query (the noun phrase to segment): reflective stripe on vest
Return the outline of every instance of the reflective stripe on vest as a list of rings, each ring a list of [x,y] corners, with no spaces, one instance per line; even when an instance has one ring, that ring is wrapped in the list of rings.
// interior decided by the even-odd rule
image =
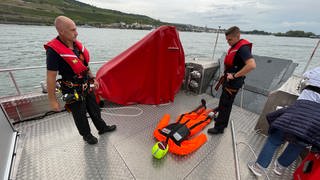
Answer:
[[[63,58],[70,66],[74,72],[75,74],[80,75],[85,72],[88,71],[88,67],[76,56],[72,50],[64,45],[61,41],[56,38],[55,38],[46,44],[44,46],[45,49],[48,49],[48,47],[52,48],[55,52],[59,54],[59,56]],[[85,47],[79,41],[75,41],[75,44],[78,49],[81,50],[81,54],[82,52],[84,59],[84,63],[85,61],[87,65],[88,64],[90,59],[89,54],[89,53]]]

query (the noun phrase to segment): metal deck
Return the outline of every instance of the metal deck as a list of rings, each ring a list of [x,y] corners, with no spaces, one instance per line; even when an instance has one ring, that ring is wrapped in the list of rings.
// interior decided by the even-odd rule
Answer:
[[[78,133],[73,121],[72,115],[66,112],[52,115],[41,120],[20,123],[14,126],[20,133],[16,162],[13,171],[13,179],[28,179],[32,180],[39,179],[109,179],[136,179],[140,180],[159,179],[203,179],[232,180],[236,179],[236,170],[230,122],[225,134],[213,136],[208,134],[208,141],[199,149],[193,153],[186,156],[179,156],[168,153],[163,160],[154,159],[151,154],[151,149],[156,141],[153,137],[153,131],[163,114],[170,113],[172,123],[179,114],[190,111],[200,104],[200,98],[206,99],[208,107],[215,108],[219,100],[206,94],[198,95],[191,95],[183,93],[178,93],[174,103],[159,106],[149,105],[136,105],[121,107],[112,105],[108,105],[102,112],[103,119],[109,124],[117,124],[117,131],[99,136],[94,126],[90,123],[92,133],[98,138],[99,142],[95,145],[88,145]],[[258,119],[259,115],[234,106],[232,111],[231,118],[234,122],[235,127],[237,149],[239,160],[241,179],[257,179],[246,167],[247,162],[256,159],[246,144],[250,145],[255,152],[259,152],[264,143],[265,137],[254,132],[254,128]],[[292,179],[292,174],[296,164],[295,162],[285,173],[281,178],[272,172],[273,164],[268,169],[268,179]],[[210,124],[203,132],[207,135],[207,129],[214,125]]]

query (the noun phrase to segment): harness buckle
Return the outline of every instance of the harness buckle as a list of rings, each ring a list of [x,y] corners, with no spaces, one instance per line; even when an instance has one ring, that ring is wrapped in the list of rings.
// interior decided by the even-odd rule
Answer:
[[[67,82],[66,80],[66,83],[64,84],[66,84],[68,88],[73,88],[74,86],[75,85],[71,82]]]

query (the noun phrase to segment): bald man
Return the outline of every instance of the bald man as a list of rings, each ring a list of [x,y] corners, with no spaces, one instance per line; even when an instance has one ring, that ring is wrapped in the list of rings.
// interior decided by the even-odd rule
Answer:
[[[47,82],[48,98],[51,106],[54,111],[60,111],[61,108],[56,96],[56,83],[57,81],[60,85],[66,109],[72,113],[75,123],[79,133],[88,144],[96,144],[98,141],[96,137],[92,135],[86,113],[88,112],[97,130],[99,135],[116,130],[116,125],[108,126],[102,118],[99,106],[96,102],[94,93],[93,92],[94,88],[98,88],[99,86],[89,67],[89,52],[77,39],[78,34],[76,24],[70,18],[63,16],[58,16],[54,22],[55,27],[58,33],[58,36],[44,45],[47,57],[46,59],[47,67]],[[61,75],[61,79],[56,80],[58,73]]]

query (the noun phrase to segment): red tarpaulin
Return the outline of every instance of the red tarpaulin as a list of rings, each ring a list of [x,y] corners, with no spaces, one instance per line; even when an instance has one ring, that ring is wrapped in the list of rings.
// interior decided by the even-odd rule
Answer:
[[[104,64],[97,72],[96,78],[100,84],[100,88],[96,91],[97,95],[109,101],[119,104],[127,105],[135,103],[146,104],[157,104],[166,103],[174,100],[174,96],[179,90],[183,80],[185,72],[185,60],[183,48],[176,28],[172,26],[161,26],[147,35],[135,44],[117,56]]]

